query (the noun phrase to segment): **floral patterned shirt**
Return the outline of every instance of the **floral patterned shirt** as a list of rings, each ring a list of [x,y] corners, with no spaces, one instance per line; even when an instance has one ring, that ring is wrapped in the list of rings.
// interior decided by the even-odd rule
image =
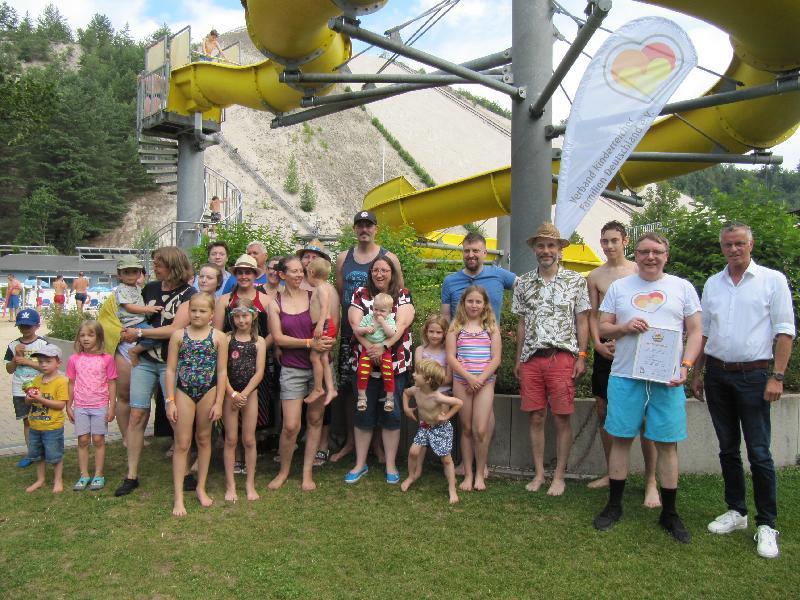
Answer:
[[[586,280],[580,273],[560,267],[552,281],[546,282],[535,269],[520,277],[513,296],[512,311],[516,314],[525,319],[525,335],[520,360],[525,363],[538,349],[557,348],[574,353],[578,352],[576,324],[575,316],[590,309],[590,304]]]

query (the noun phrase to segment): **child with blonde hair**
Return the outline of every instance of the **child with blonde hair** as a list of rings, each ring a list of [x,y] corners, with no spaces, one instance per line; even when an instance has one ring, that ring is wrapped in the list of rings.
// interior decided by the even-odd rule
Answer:
[[[462,400],[448,396],[439,391],[446,375],[445,369],[432,359],[424,359],[416,362],[413,376],[415,385],[403,391],[403,410],[410,419],[418,422],[419,426],[408,455],[408,476],[401,485],[401,489],[404,493],[421,475],[421,463],[426,446],[430,446],[434,453],[441,458],[448,484],[449,500],[451,504],[457,503],[459,499],[456,490],[455,469],[451,455],[453,440],[453,427],[449,420],[464,406]],[[413,409],[409,403],[413,396],[417,406]]]
[[[80,324],[74,346],[75,353],[69,358],[66,369],[66,374],[69,381],[69,397],[66,407],[67,416],[75,426],[75,433],[78,437],[78,461],[80,472],[80,477],[73,487],[73,491],[100,490],[105,486],[104,468],[105,454],[105,440],[108,430],[108,424],[115,418],[115,403],[110,400],[116,398],[116,386],[117,372],[114,357],[104,352],[104,332],[102,327],[97,321],[87,320]],[[94,477],[89,477],[89,448],[90,440],[95,450],[95,462]]]
[[[312,322],[314,326],[312,337],[318,339],[324,336],[336,339],[337,334],[339,309],[338,304],[338,295],[335,288],[327,281],[331,270],[331,262],[321,257],[316,257],[307,265],[307,283],[314,288],[310,302],[310,310]],[[307,403],[315,402],[321,396],[325,395],[325,405],[329,404],[338,395],[332,371],[329,351],[319,352],[312,350],[310,356],[314,377],[314,388],[303,401]]]
[[[453,371],[453,391],[455,396],[463,400],[463,407],[459,414],[461,427],[461,446],[465,476],[460,487],[463,491],[484,490],[489,445],[493,432],[490,428],[493,412],[495,373],[500,364],[502,346],[499,331],[487,292],[483,287],[474,285],[465,290],[460,300],[446,337],[446,346],[448,362]],[[476,464],[473,472],[473,459]]]
[[[235,305],[230,308],[230,317],[233,329],[228,335],[227,393],[223,407],[223,419],[225,431],[224,459],[226,483],[225,501],[237,502],[234,473],[239,422],[241,417],[242,439],[245,451],[246,479],[246,498],[251,501],[260,499],[254,485],[257,455],[255,432],[258,418],[258,387],[265,375],[267,343],[258,333],[257,311],[250,299],[239,297]]]
[[[173,478],[174,490],[173,516],[186,516],[183,494],[184,478],[186,474],[187,456],[191,445],[193,424],[196,425],[195,440],[198,452],[198,466],[196,494],[202,507],[209,507],[214,503],[205,490],[211,453],[211,425],[223,415],[223,402],[227,379],[228,337],[211,326],[215,305],[214,296],[204,292],[198,292],[189,299],[190,322],[188,327],[174,332],[170,338],[166,372],[166,414],[174,426]]]
[[[372,344],[382,344],[387,339],[395,335],[397,329],[393,312],[394,300],[390,294],[380,293],[374,297],[372,312],[364,315],[361,320],[358,327],[354,328],[354,333],[362,336]],[[384,408],[385,412],[392,412],[394,408],[394,382],[393,361],[391,348],[384,347],[384,351],[376,365],[380,366],[380,370],[386,395]],[[367,352],[363,352],[358,356],[357,371],[357,382],[356,386],[358,391],[357,410],[362,411],[367,411],[367,401],[366,392],[370,375],[372,371],[372,362]]]

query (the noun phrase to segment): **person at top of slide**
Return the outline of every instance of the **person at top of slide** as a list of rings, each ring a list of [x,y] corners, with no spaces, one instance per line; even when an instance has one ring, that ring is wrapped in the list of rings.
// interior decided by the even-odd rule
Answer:
[[[221,48],[219,42],[219,35],[216,29],[212,29],[209,33],[203,40],[202,47],[204,57],[204,60],[219,60],[220,58],[227,61],[228,60]]]

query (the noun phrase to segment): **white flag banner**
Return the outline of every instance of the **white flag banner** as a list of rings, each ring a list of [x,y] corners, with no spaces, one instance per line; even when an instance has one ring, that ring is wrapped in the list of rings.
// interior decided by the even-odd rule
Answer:
[[[555,222],[562,235],[568,239],[611,180],[635,148],[663,107],[697,62],[696,52],[686,33],[675,22],[659,17],[649,17],[634,20],[624,25],[605,41],[590,63],[578,87],[567,124],[560,165]]]

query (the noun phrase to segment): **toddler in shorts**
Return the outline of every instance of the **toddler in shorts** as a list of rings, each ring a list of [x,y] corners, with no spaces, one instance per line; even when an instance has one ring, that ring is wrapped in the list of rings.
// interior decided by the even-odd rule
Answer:
[[[362,318],[358,327],[354,328],[354,334],[363,337],[371,344],[383,344],[384,350],[376,365],[380,365],[380,372],[384,382],[384,388],[386,395],[384,410],[391,413],[394,409],[394,384],[393,361],[391,348],[384,344],[385,340],[395,335],[397,329],[393,312],[394,300],[389,294],[379,293],[374,298],[372,312],[365,314]],[[356,386],[358,392],[357,409],[364,412],[367,408],[367,401],[366,392],[370,376],[372,372],[372,361],[366,352],[362,351],[358,357],[357,370],[357,382]]]
[[[105,486],[104,468],[105,450],[105,439],[108,429],[108,424],[115,418],[115,404],[110,400],[115,399],[117,372],[113,357],[104,352],[104,332],[102,327],[97,321],[87,320],[80,325],[74,347],[75,352],[68,360],[66,374],[69,380],[69,398],[66,409],[68,418],[75,424],[75,432],[78,437],[78,458],[80,477],[73,487],[73,491],[100,490]],[[88,469],[90,440],[95,448],[95,465],[94,476],[90,478]]]
[[[310,262],[307,268],[308,275],[307,280],[309,285],[314,288],[310,301],[310,311],[313,325],[312,338],[317,339],[323,336],[336,339],[337,331],[336,316],[333,314],[338,312],[333,305],[337,297],[336,289],[327,281],[331,270],[331,263],[320,256]],[[310,356],[314,377],[314,387],[310,394],[303,400],[307,403],[312,403],[324,395],[326,407],[337,395],[337,391],[333,376],[330,359],[330,351],[320,352],[311,350]]]
[[[442,394],[438,389],[442,384],[446,375],[446,370],[433,359],[423,359],[416,363],[413,376],[415,385],[405,390],[403,394],[403,410],[410,419],[418,421],[419,427],[409,451],[408,462],[409,475],[400,486],[404,493],[422,473],[419,466],[425,447],[430,446],[434,453],[441,458],[448,484],[449,502],[453,504],[459,501],[456,489],[455,469],[451,455],[453,440],[453,427],[449,420],[461,409],[463,400]],[[416,403],[416,408],[411,407],[410,402],[412,396]]]
[[[54,471],[53,493],[63,492],[64,416],[64,408],[69,396],[67,379],[59,371],[62,354],[60,348],[52,344],[48,344],[34,351],[33,356],[38,362],[38,368],[41,373],[32,380],[26,388],[25,402],[29,407],[28,419],[30,426],[27,458],[32,462],[37,462],[37,480],[26,488],[26,492],[33,492],[45,484],[46,464],[53,464]]]

